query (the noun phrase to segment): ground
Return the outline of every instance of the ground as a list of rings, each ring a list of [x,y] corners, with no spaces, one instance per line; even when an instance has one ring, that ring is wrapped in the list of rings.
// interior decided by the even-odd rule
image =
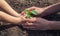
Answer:
[[[1,22],[0,31],[0,36],[59,36],[60,32],[60,31],[54,30],[50,31],[52,30],[28,30],[24,29],[20,26],[13,25],[9,25],[10,23],[6,23],[1,21],[0,24]],[[50,2],[45,2],[38,0],[29,1],[31,0],[27,1],[29,0],[25,1],[27,0],[6,0],[13,9],[20,13],[22,11],[27,8],[32,6],[43,7],[48,6],[52,4],[54,4]],[[59,12],[57,13],[55,13],[51,15],[44,17],[43,18],[50,20],[54,20],[59,21],[60,20],[60,16]],[[55,3],[57,2],[53,2]],[[7,24],[8,24],[8,25],[7,25]]]

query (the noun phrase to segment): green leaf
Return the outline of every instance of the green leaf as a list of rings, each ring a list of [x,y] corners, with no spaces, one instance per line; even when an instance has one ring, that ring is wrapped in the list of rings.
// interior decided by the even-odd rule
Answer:
[[[26,18],[29,18],[33,16],[30,14],[37,15],[37,13],[34,9],[31,13],[29,10],[24,10],[24,13],[25,11],[27,15]]]
[[[37,15],[37,12],[34,10],[30,12],[34,15]]]
[[[26,18],[30,18],[32,16],[28,14],[27,14]]]

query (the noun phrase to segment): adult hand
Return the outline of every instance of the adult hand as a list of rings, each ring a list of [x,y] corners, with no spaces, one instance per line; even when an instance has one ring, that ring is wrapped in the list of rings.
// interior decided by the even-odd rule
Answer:
[[[48,24],[49,22],[44,19],[40,18],[37,17],[35,21],[33,22],[27,22],[21,25],[23,26],[23,27],[29,30],[45,30],[49,29]]]
[[[26,9],[31,11],[34,10],[38,13],[36,14],[41,16],[41,17],[45,15],[43,14],[45,10],[45,8],[41,8],[33,6],[33,7],[28,8]],[[22,14],[27,14],[24,12],[24,11],[20,13]]]

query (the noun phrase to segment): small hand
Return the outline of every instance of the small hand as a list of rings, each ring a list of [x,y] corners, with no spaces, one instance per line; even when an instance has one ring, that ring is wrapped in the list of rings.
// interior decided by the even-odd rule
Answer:
[[[36,21],[36,17],[26,18],[26,15],[22,15],[23,20],[27,22],[35,22]]]

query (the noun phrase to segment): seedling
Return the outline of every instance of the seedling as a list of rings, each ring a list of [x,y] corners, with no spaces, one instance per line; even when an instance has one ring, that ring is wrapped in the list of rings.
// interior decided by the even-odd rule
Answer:
[[[24,11],[26,14],[26,18],[28,18],[32,17],[32,13],[34,15],[37,15],[37,12],[35,10],[29,11],[31,10],[24,10]]]

